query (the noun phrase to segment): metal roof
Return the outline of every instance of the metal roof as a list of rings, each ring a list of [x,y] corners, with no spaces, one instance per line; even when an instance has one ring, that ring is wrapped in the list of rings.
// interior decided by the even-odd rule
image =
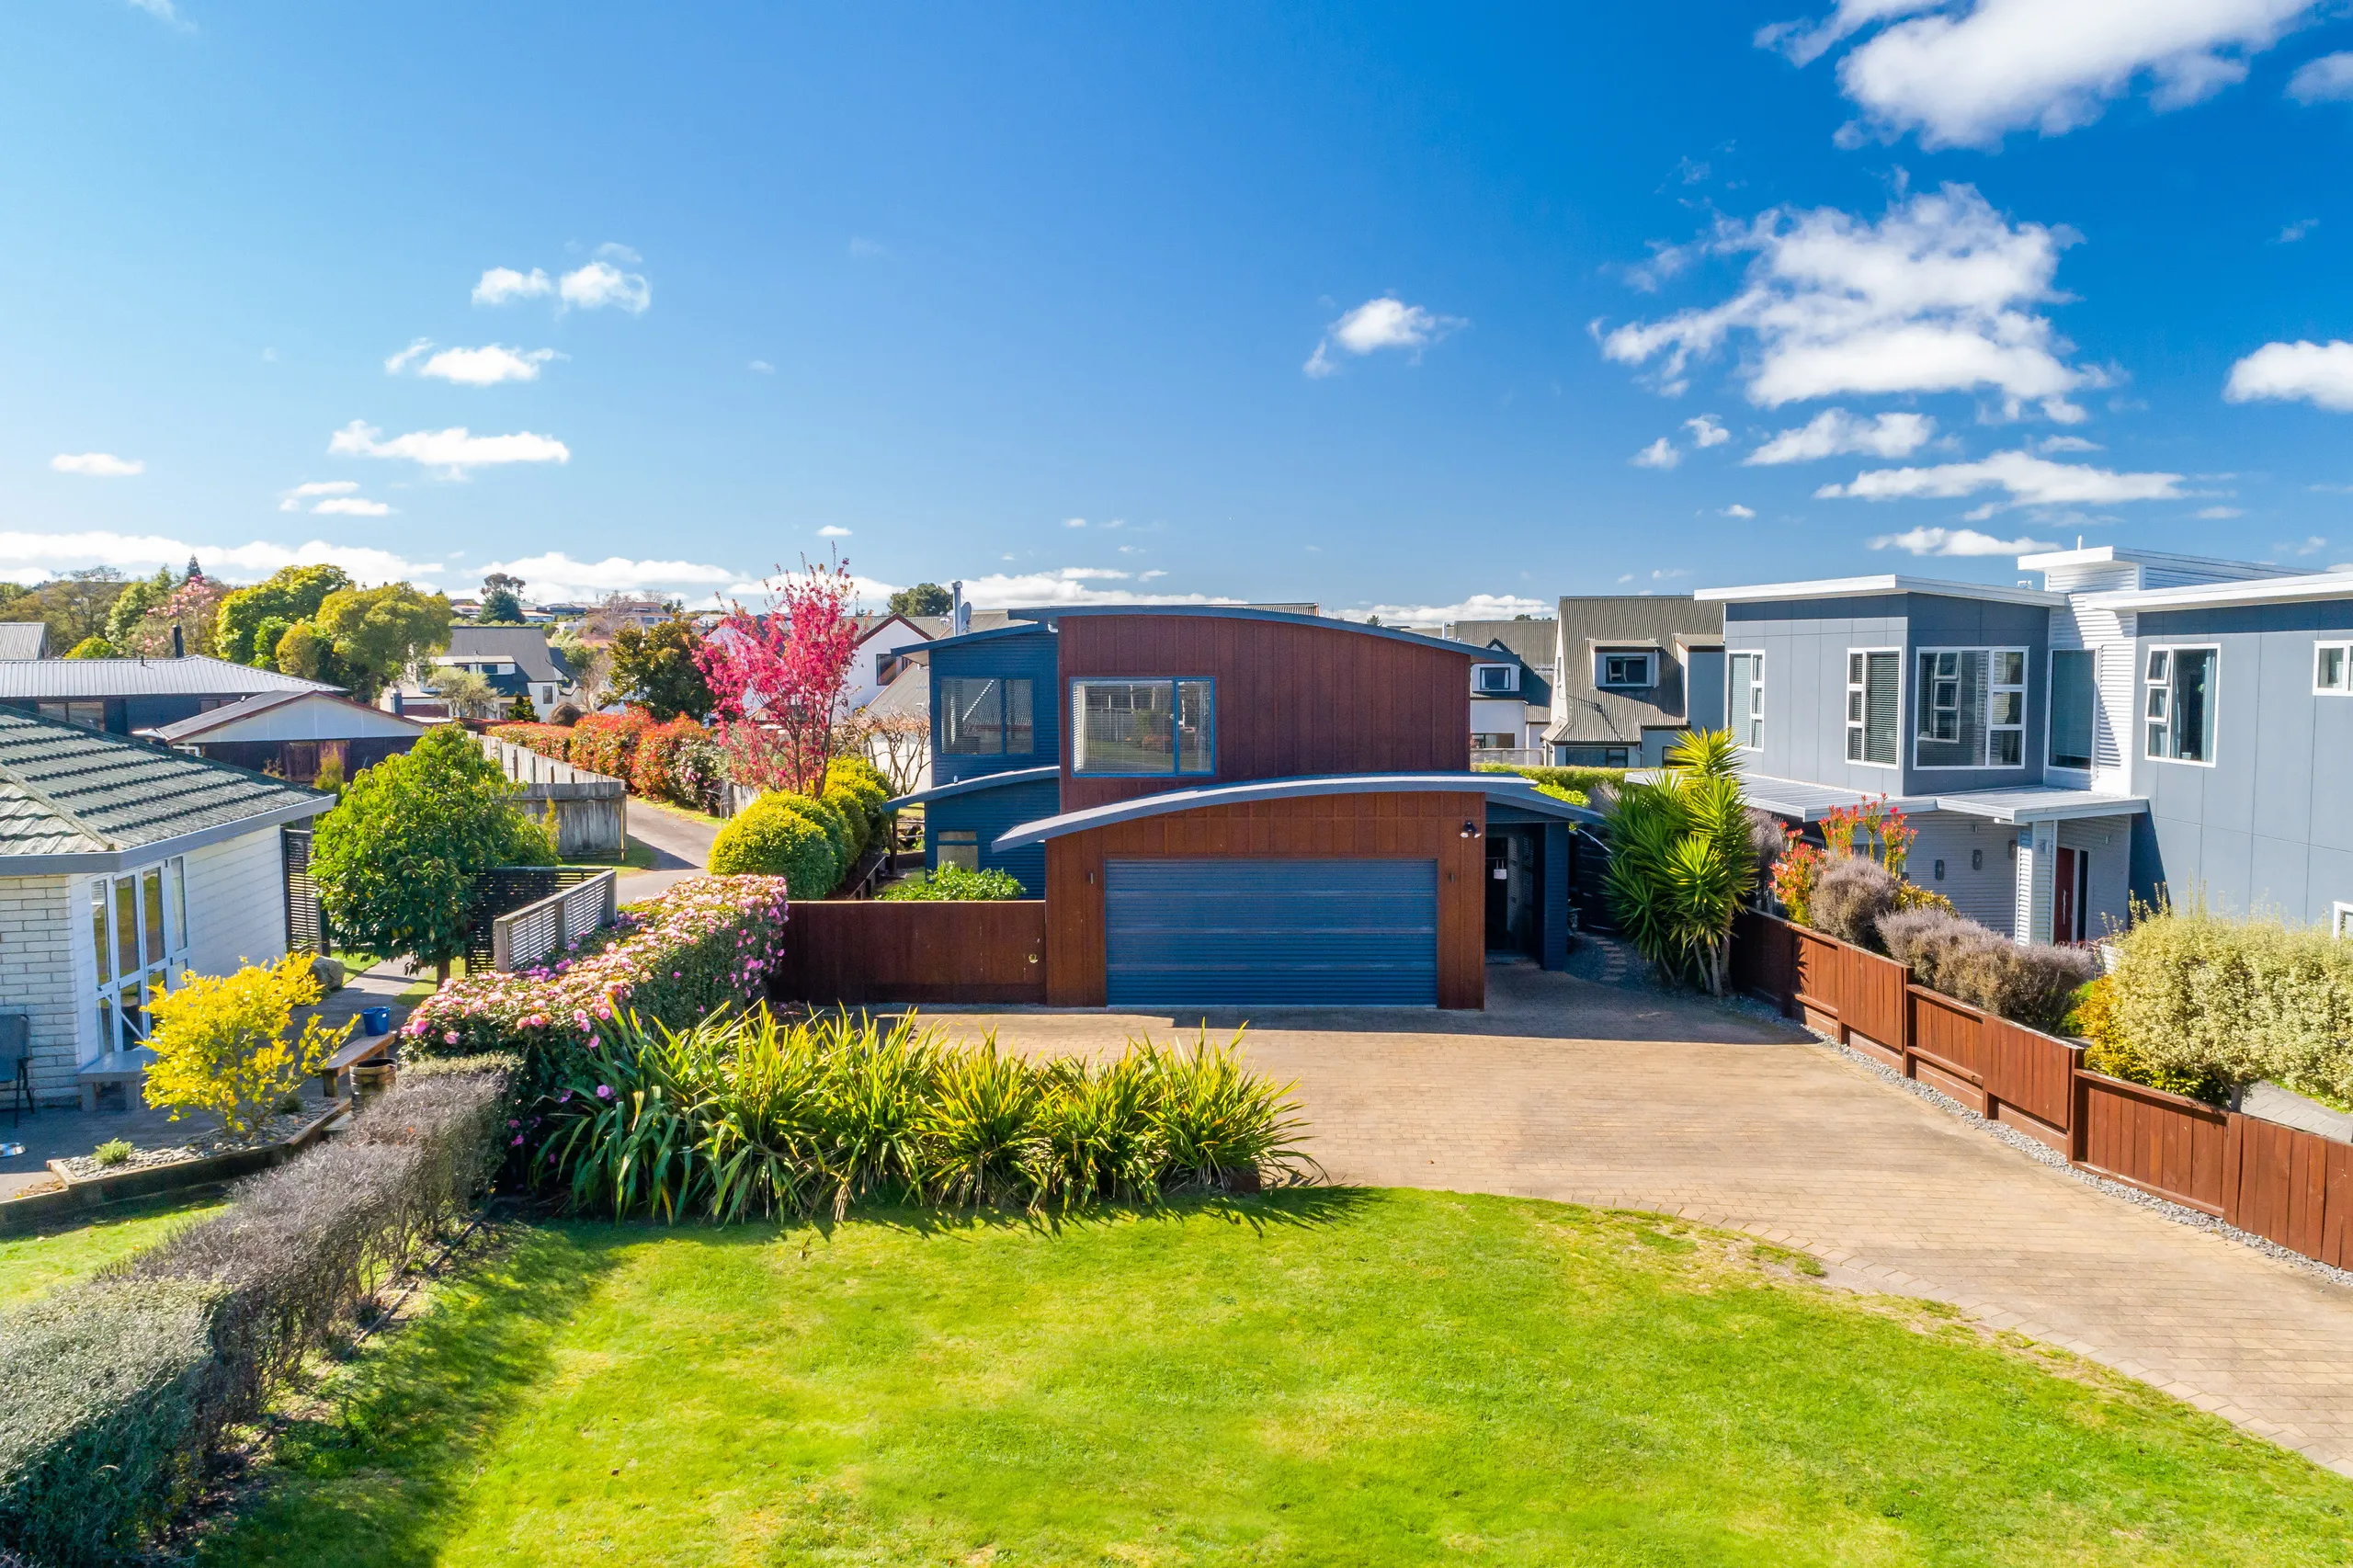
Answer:
[[[47,625],[40,621],[0,622],[0,660],[34,660],[41,658],[46,651]]]
[[[1695,596],[1699,601],[1733,603],[1902,595],[1920,595],[1987,600],[2048,608],[2062,607],[2068,601],[2063,594],[2011,585],[1980,584],[1895,574],[1699,589]]]
[[[1540,814],[1588,823],[1604,822],[1603,814],[1540,793],[1532,781],[1515,774],[1443,773],[1338,775],[1255,780],[1155,793],[1019,824],[994,841],[998,852],[1023,847],[1077,832],[1194,809],[1274,800],[1356,793],[1477,793]]]
[[[1544,737],[1548,743],[1640,744],[1645,729],[1681,728],[1688,721],[1687,674],[1678,647],[1696,637],[1716,642],[1722,636],[1722,609],[1682,595],[1567,597],[1559,600],[1554,626],[1562,654],[1552,699],[1552,722]],[[1595,653],[1599,648],[1659,650],[1658,685],[1640,690],[1597,687]]]
[[[1938,811],[1979,816],[2011,824],[2144,812],[2148,803],[2142,798],[2039,786],[1900,797],[1756,774],[1744,774],[1741,780],[1749,805],[1807,824],[1821,821],[1836,810],[1851,809],[1879,801],[1912,815]]]
[[[2276,603],[2353,599],[2353,572],[2334,571],[2325,573],[2140,590],[2120,590],[2080,595],[2078,602],[2099,608],[2149,612],[2171,609],[2222,608]]]
[[[886,810],[909,805],[926,804],[938,800],[970,794],[1005,786],[1039,782],[1058,778],[1061,770],[1058,764],[987,774],[938,786],[886,801]]]
[[[1245,605],[1172,605],[1139,604],[1024,608],[1007,611],[1013,617],[1051,626],[1057,619],[1073,616],[1143,615],[1258,620],[1347,631],[1355,634],[1383,637],[1472,656],[1476,651],[1437,635],[1277,608]]]
[[[1453,639],[1489,653],[1498,642],[1514,656],[1550,678],[1555,653],[1558,627],[1549,617],[1543,619],[1506,620],[1469,620],[1452,623],[1448,630]]]
[[[361,704],[333,692],[290,691],[258,694],[171,723],[136,732],[166,744],[198,741],[213,733],[290,704],[311,702],[350,710],[369,718],[373,727],[347,725],[351,736],[382,734],[384,725],[404,728],[422,736],[430,727],[415,721]],[[337,738],[330,733],[314,738]]]
[[[0,710],[0,873],[25,875],[113,868],[131,851],[190,847],[273,824],[313,817],[333,808],[333,797],[246,770],[75,726]]]
[[[153,658],[0,660],[0,699],[63,700],[165,695],[240,697],[267,691],[337,691],[335,686],[200,655],[179,658]]]
[[[515,663],[520,672],[534,681],[565,683],[572,677],[557,652],[550,647],[544,630],[535,627],[456,626],[451,629],[449,645],[438,658],[442,660],[469,661],[498,660]]]

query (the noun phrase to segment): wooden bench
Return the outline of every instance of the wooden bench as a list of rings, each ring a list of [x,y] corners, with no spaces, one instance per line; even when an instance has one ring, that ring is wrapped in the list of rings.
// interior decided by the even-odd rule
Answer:
[[[124,1095],[126,1111],[134,1111],[144,1108],[142,1083],[145,1071],[155,1060],[153,1051],[141,1046],[131,1051],[107,1052],[77,1071],[81,1108],[85,1112],[96,1112],[99,1090],[109,1085],[120,1085]]]
[[[349,1040],[316,1070],[324,1094],[331,1100],[338,1097],[342,1074],[354,1068],[389,1063],[391,1048],[399,1037],[392,1034],[371,1036],[360,1034]]]

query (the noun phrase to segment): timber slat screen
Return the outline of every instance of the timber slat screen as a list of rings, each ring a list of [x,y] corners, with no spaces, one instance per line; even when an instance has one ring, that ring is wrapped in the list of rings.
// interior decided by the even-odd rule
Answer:
[[[468,935],[466,956],[469,971],[485,971],[495,967],[493,929],[496,918],[598,876],[612,874],[597,867],[504,867],[489,869],[475,877],[472,923]]]
[[[782,960],[769,985],[776,999],[827,1006],[872,1003],[982,1004],[1042,1003],[1046,997],[1044,901],[913,901],[829,900],[792,903],[784,930]]]
[[[2353,1145],[2091,1072],[2082,1065],[2082,1048],[1909,983],[1905,966],[1768,915],[1744,910],[1737,920],[1732,969],[1734,983],[1843,1043],[1858,1045],[1981,1114],[2037,1137],[2079,1166],[2194,1209],[2334,1267],[2353,1266]],[[1889,971],[1900,977],[1902,1002],[1890,1017]]]
[[[281,827],[288,949],[323,955],[332,952],[331,930],[309,870],[313,831],[306,827]]]

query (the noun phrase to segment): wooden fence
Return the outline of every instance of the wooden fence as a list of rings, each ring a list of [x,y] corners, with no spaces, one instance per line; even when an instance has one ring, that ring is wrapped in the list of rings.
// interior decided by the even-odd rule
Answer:
[[[782,1001],[855,1005],[870,1003],[980,1004],[1042,1003],[1046,999],[1045,906],[1042,901],[914,901],[829,900],[791,903],[785,932],[784,957],[770,983],[770,994]]]
[[[1912,983],[1906,966],[1779,919],[1744,910],[1736,925],[1732,970],[1734,983],[1832,1038],[1863,1051],[1992,1119],[2040,1139],[2079,1166],[2201,1211],[2332,1266],[2353,1268],[2353,1145],[2091,1072],[2083,1066],[2081,1047],[2004,1019]]]

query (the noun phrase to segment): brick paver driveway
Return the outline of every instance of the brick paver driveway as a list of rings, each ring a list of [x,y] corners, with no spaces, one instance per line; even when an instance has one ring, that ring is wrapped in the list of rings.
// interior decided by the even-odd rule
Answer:
[[[2149,1381],[2353,1475],[2353,1291],[2228,1239],[2167,1220],[2075,1181],[1893,1086],[1806,1037],[1699,1002],[1518,968],[1490,969],[1490,1008],[1482,1016],[1379,1010],[1260,1012],[1251,1019],[1247,1052],[1264,1069],[1298,1082],[1319,1158],[1335,1182],[1483,1191],[1663,1211],[1756,1233],[1820,1256],[1838,1282],[1950,1301],[1988,1324],[2057,1344]],[[1029,1051],[1114,1051],[1131,1031],[1169,1038],[1170,1016],[1011,1010],[933,1015],[959,1032],[994,1027],[1001,1040]],[[1211,1014],[1211,1028],[1230,1028],[1241,1016]]]

